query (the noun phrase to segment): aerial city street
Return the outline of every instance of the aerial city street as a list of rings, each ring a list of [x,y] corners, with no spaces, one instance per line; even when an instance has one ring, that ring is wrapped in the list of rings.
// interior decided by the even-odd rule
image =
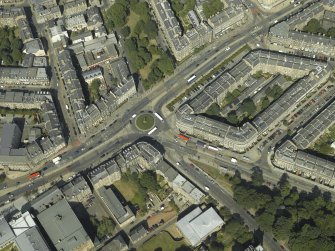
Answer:
[[[235,251],[333,251],[335,246],[335,89],[335,0],[0,0],[0,251]]]

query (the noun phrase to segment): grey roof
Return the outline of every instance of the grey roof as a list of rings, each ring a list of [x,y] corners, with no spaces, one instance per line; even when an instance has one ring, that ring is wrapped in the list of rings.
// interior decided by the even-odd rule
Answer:
[[[119,235],[115,236],[110,242],[101,249],[101,251],[121,251],[128,250],[128,246],[126,242],[120,233]]]
[[[7,222],[5,218],[2,215],[0,221],[0,246],[7,245],[5,244],[9,243],[9,242],[14,240],[15,236],[10,226]]]
[[[91,240],[89,237],[68,203],[66,199],[62,199],[45,210],[37,215],[38,220],[48,235],[53,244],[57,250],[62,251],[69,251],[78,248],[82,245]]]
[[[55,204],[56,203],[60,200],[62,200],[64,196],[59,188],[55,186],[53,186],[53,187],[46,191],[30,202],[30,205],[33,210],[35,210],[36,213],[39,213],[45,210],[51,205]]]
[[[133,228],[129,231],[129,236],[132,241],[135,242],[139,240],[144,237],[147,233],[147,231],[143,224],[141,224],[143,223],[139,224]]]
[[[11,124],[4,124],[3,127],[0,144],[0,155],[10,155],[11,149],[16,149],[18,148],[21,141],[21,131],[17,125],[13,123]]]
[[[133,213],[128,206],[123,206],[122,204],[115,194],[111,188],[106,189],[105,187],[101,187],[99,190],[99,194],[106,205],[118,222],[120,224],[121,224],[135,215]]]
[[[203,212],[198,206],[192,211],[188,214],[179,220],[176,224],[179,229],[183,234],[187,240],[191,243],[192,246],[196,246],[199,245],[201,241],[218,228],[222,226],[224,223],[220,216],[216,212],[212,207]]]
[[[15,240],[15,244],[19,251],[46,251],[51,250],[48,246],[40,232],[36,226],[35,226],[20,234]]]

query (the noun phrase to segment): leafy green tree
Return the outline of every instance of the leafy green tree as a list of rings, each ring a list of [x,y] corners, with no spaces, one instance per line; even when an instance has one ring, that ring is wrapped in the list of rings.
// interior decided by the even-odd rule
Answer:
[[[147,22],[144,25],[144,26],[143,30],[146,35],[147,33],[147,35],[149,39],[153,39],[157,37],[158,33],[158,28],[156,22],[155,22],[151,20]]]
[[[274,224],[273,228],[273,232],[277,239],[283,240],[287,240],[289,238],[291,229],[292,229],[294,221],[293,223],[292,219],[287,217],[282,216],[278,218],[277,218]]]
[[[232,124],[235,125],[239,123],[238,117],[237,116],[236,111],[231,111],[231,112],[227,114],[227,121]]]
[[[148,48],[149,43],[149,39],[147,37],[143,37],[139,39],[137,39],[137,47],[140,48],[138,47],[142,47],[145,48],[148,52],[147,46]]]
[[[136,34],[137,37],[141,37],[140,36],[143,31],[145,23],[143,20],[139,20],[135,26],[133,30],[133,33]]]
[[[284,91],[283,90],[279,85],[275,85],[271,88],[267,88],[265,92],[267,96],[274,98],[272,99],[277,99],[281,96]]]
[[[132,52],[136,51],[137,49],[137,41],[135,37],[131,37],[131,38],[125,40],[125,47],[127,51]]]
[[[18,62],[18,63],[22,61],[22,55],[21,51],[17,50],[19,49],[14,49],[11,54],[14,62]]]
[[[97,236],[100,240],[101,239],[105,236],[108,235],[112,236],[114,232],[115,226],[115,224],[110,218],[104,217],[99,221],[96,217],[92,216],[90,217],[90,221],[95,228],[97,229]]]
[[[272,228],[273,223],[275,219],[275,217],[273,213],[271,212],[265,211],[259,215],[256,215],[256,220],[259,224],[262,230],[268,232],[270,232]]]
[[[326,34],[329,38],[330,37],[335,38],[335,27],[330,27],[332,28],[329,28]]]
[[[224,7],[223,3],[219,0],[211,0],[209,1],[204,3],[203,6],[203,11],[206,18],[209,18],[222,10]]]
[[[150,10],[148,5],[147,2],[138,2],[132,10],[133,11],[137,14],[141,16],[142,20],[146,21],[150,20]]]
[[[138,52],[137,52],[139,57],[140,57],[144,60],[145,64],[146,64],[151,61],[152,57],[149,51],[144,47],[140,47],[139,49],[138,47]]]
[[[257,109],[252,99],[248,98],[244,100],[240,107],[240,108],[242,112],[247,114],[247,116],[249,116],[255,113]]]
[[[149,74],[148,77],[149,84],[152,84],[158,81],[163,78],[163,73],[156,67],[154,67]]]
[[[321,24],[319,20],[312,18],[314,19],[311,19],[303,29],[305,31],[311,33],[315,33],[313,34],[319,33],[324,34],[325,32],[325,30],[323,29]]]
[[[149,190],[150,191],[157,191],[160,187],[158,183],[157,184],[156,174],[151,171],[144,171],[140,177],[140,185],[145,188]]]
[[[223,239],[225,236],[223,235],[227,234],[233,237],[235,241],[241,244],[244,244],[251,241],[253,237],[253,234],[249,231],[247,227],[240,222],[240,221],[233,218],[227,222],[224,226],[224,230],[222,234]],[[220,236],[218,233],[218,240],[220,243]]]
[[[156,62],[156,64],[159,70],[165,74],[163,75],[169,75],[173,74],[174,70],[174,64],[173,60],[166,52],[162,51],[160,53],[160,57]]]
[[[253,168],[251,176],[252,182],[255,186],[261,186],[264,182],[263,173],[261,169],[256,167],[254,168]]]
[[[130,26],[126,26],[122,28],[120,32],[121,32],[122,36],[125,38],[129,36],[131,32],[130,28],[128,27]]]
[[[270,105],[270,101],[269,101],[268,97],[264,97],[261,102],[261,109],[264,110]]]
[[[107,19],[111,20],[112,23],[114,27],[119,28],[120,28],[126,24],[126,22],[128,14],[128,11],[127,6],[117,2],[114,4],[108,9],[106,13]]]

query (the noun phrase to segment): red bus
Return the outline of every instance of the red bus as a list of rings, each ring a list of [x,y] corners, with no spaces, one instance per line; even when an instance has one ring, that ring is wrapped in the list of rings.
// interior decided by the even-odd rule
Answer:
[[[37,178],[41,176],[41,172],[39,171],[33,173],[29,175],[28,174],[28,179],[33,179]]]
[[[190,138],[184,135],[180,134],[178,134],[178,137],[181,139],[186,141],[190,140]]]

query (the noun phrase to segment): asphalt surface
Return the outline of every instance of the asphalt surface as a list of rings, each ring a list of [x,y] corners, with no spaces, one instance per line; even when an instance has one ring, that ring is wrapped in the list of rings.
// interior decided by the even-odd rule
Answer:
[[[46,163],[44,167],[48,167],[43,176],[33,181],[27,182],[25,177],[20,178],[12,181],[13,183],[7,185],[14,188],[22,184],[22,187],[15,189],[11,194],[0,197],[0,204],[39,187],[52,180],[56,180],[68,172],[79,172],[89,168],[95,163],[108,154],[112,155],[117,152],[124,146],[133,142],[145,134],[139,132],[126,135],[116,140],[112,138],[127,126],[133,114],[138,113],[149,105],[152,100],[158,96],[157,92],[158,88],[152,90],[145,94],[140,94],[122,107],[126,110],[123,116],[120,116],[115,123],[106,126],[103,130],[94,135],[85,143],[63,154],[61,163],[56,167],[51,163]],[[174,76],[165,81],[163,88],[159,88],[162,95],[161,99],[151,108],[161,114],[162,109],[165,104],[179,93],[181,89],[187,87],[186,79],[192,74],[196,74],[198,78],[206,74],[218,64],[226,58],[233,52],[262,33],[266,32],[271,24],[285,13],[293,9],[288,7],[264,19],[260,22],[256,22],[253,26],[245,28],[242,36],[228,38],[226,42],[205,49],[183,64]],[[227,206],[234,212],[239,213],[251,229],[257,229],[258,227],[255,221],[246,211],[239,207],[227,192],[210,179],[205,173],[190,171],[187,163],[183,162],[178,168],[187,177],[192,180],[201,187],[208,186],[210,194],[222,204]],[[264,235],[264,241],[271,250],[280,250],[279,246],[270,236]],[[170,142],[161,142],[167,148],[175,149],[177,145]],[[179,150],[187,151],[191,155],[195,150],[184,148]],[[224,50],[227,46],[231,47],[229,51]]]

